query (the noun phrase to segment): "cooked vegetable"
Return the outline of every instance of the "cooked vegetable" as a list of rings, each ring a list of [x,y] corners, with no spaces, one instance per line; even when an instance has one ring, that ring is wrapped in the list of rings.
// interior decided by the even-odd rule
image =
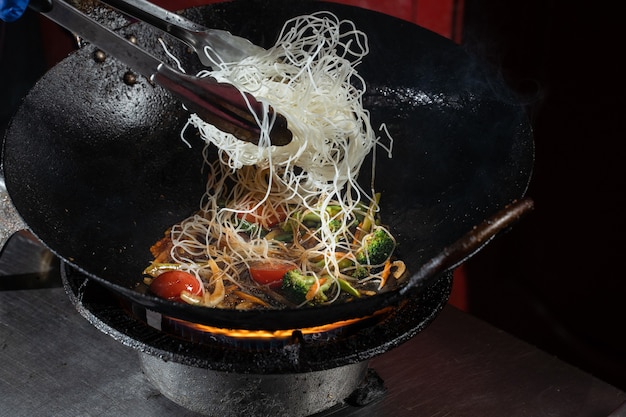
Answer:
[[[266,229],[264,229],[261,225],[256,223],[252,223],[238,216],[238,218],[233,225],[240,231],[245,233],[254,234],[258,234],[261,236],[265,235],[268,233]]]
[[[267,262],[256,262],[249,267],[249,271],[251,276],[254,281],[262,285],[267,285],[271,288],[279,288],[282,283],[284,275],[289,271],[298,268],[292,263],[271,260]]]
[[[395,248],[395,241],[386,229],[379,227],[364,237],[363,241],[363,245],[356,255],[356,260],[363,265],[381,265],[391,256]]]
[[[176,270],[171,270],[162,273],[152,280],[149,286],[149,290],[157,296],[163,298],[174,301],[185,302],[181,298],[181,293],[184,291],[196,295],[201,293],[201,284],[195,276],[187,272]]]
[[[340,216],[342,215],[342,210],[341,206],[337,205],[330,205],[325,208],[325,212],[329,217],[328,226],[331,231],[335,231],[339,230],[343,227],[343,223]],[[304,226],[312,228],[318,228],[322,226],[322,220],[319,213],[314,212],[308,212],[300,217],[299,220]]]
[[[347,281],[345,279],[339,278],[338,277],[338,282],[341,289],[343,291],[350,295],[357,297],[361,296],[360,292],[355,288]]]
[[[162,263],[154,262],[144,269],[143,273],[152,277],[155,277],[162,273],[166,271],[176,270],[180,269],[180,265],[175,263]]]
[[[372,150],[380,146],[391,158],[393,140],[386,128],[374,129],[362,101],[366,85],[356,69],[368,52],[367,37],[349,21],[340,20],[330,12],[320,12],[291,19],[286,23],[276,44],[265,53],[247,57],[244,63],[225,63],[197,74],[233,84],[287,117],[293,140],[288,146],[273,146],[268,140],[273,120],[259,120],[260,135],[258,144],[245,143],[192,115],[184,129],[195,127],[206,145],[203,153],[207,175],[206,191],[197,212],[172,226],[152,249],[155,261],[144,273],[158,275],[169,264],[195,275],[202,283],[202,294],[183,293],[187,302],[220,308],[292,308],[309,304],[328,304],[375,293],[377,287],[389,280],[390,268],[382,268],[395,249],[395,240],[381,225],[380,193],[363,187],[359,180],[360,170]],[[370,176],[374,185],[376,158],[372,158]]]
[[[298,304],[306,302],[314,304],[321,303],[327,300],[326,294],[324,293],[330,286],[329,280],[322,278],[318,280],[315,276],[303,274],[301,270],[295,269],[289,271],[284,275],[281,288],[285,296],[290,300]],[[315,290],[312,296],[309,293],[312,287]]]
[[[245,204],[245,211],[237,213],[238,218],[250,224],[255,224],[260,225],[265,229],[270,229],[286,219],[287,215],[281,207],[273,208],[266,205],[261,205],[254,209],[253,210],[252,203],[249,202]]]
[[[382,289],[385,285],[391,273],[392,263],[388,258],[384,266],[383,270],[381,273],[381,280],[378,289]]]

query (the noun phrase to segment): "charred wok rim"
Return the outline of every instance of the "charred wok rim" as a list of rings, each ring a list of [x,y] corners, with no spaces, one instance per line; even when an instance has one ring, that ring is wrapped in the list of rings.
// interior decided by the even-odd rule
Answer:
[[[324,370],[365,361],[393,349],[416,335],[432,323],[447,303],[453,280],[452,272],[446,272],[413,296],[406,298],[380,323],[363,329],[342,339],[325,344],[310,344],[296,342],[281,349],[270,349],[266,350],[230,348],[221,344],[212,345],[195,343],[165,334],[128,315],[125,310],[116,307],[116,294],[109,292],[97,282],[90,282],[90,278],[64,263],[61,267],[62,280],[66,292],[79,313],[102,332],[140,352],[185,365],[227,372],[250,373],[299,373]]]

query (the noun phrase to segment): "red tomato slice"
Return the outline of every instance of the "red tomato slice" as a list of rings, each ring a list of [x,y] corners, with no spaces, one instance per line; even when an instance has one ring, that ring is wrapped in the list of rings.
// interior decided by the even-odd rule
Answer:
[[[282,208],[278,208],[266,217],[263,217],[264,206],[262,205],[255,210],[251,212],[243,213],[237,213],[237,217],[246,221],[250,223],[257,223],[261,224],[264,228],[271,228],[282,222],[286,220],[287,215]],[[249,205],[250,209],[253,206]]]
[[[249,271],[251,276],[254,281],[262,285],[267,285],[271,288],[277,288],[281,286],[283,277],[287,271],[296,269],[296,266],[292,263],[276,261],[269,261],[267,262],[260,262],[250,266]]]
[[[159,297],[170,300],[182,302],[180,295],[183,290],[188,291],[193,294],[198,294],[201,288],[199,283],[195,276],[187,272],[176,270],[163,272],[155,278],[154,278],[149,287],[150,291]]]

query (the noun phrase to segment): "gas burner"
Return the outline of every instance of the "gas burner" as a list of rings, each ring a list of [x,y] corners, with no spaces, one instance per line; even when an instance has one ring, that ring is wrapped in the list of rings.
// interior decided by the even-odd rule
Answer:
[[[164,396],[186,408],[205,415],[235,416],[244,415],[309,416],[344,404],[364,405],[376,400],[385,392],[384,383],[368,365],[369,359],[382,354],[408,340],[429,325],[446,304],[452,284],[452,273],[447,273],[411,298],[407,297],[400,306],[384,310],[368,318],[311,329],[292,329],[270,338],[272,332],[252,333],[235,329],[211,328],[164,315],[141,306],[113,292],[70,266],[62,264],[61,274],[66,292],[79,313],[98,329],[124,344],[138,350],[142,369],[148,379]]]
[[[322,326],[295,329],[279,330],[262,330],[228,329],[200,324],[156,313],[140,305],[132,304],[132,313],[156,329],[195,343],[224,345],[226,347],[235,347],[246,350],[267,350],[272,351],[286,349],[290,345],[296,344],[321,346],[352,335],[364,328],[374,326],[382,322],[387,315],[394,310],[390,307],[383,309],[368,317],[341,321]]]

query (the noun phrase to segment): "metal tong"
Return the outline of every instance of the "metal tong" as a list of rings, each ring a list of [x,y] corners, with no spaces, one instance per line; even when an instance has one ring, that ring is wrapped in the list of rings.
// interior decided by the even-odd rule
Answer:
[[[270,107],[266,108],[250,94],[242,92],[231,84],[221,83],[210,77],[199,78],[182,73],[172,68],[134,44],[62,0],[35,0],[30,6],[51,20],[97,46],[157,84],[166,89],[183,103],[189,111],[195,113],[205,121],[228,133],[244,141],[258,144],[261,134],[261,130],[257,122],[267,112],[272,126],[269,133],[271,145],[284,146],[292,141],[292,133],[288,130],[286,118]],[[244,39],[236,37],[225,31],[206,29],[175,14],[166,11],[148,3],[134,0],[129,3],[118,0],[105,0],[114,7],[128,14],[169,33],[183,41],[194,49],[203,62],[208,62],[204,50],[210,49],[225,60],[239,60],[248,55],[259,51],[259,47]],[[204,42],[215,42],[209,45]]]
[[[229,32],[223,30],[206,28],[175,13],[171,12],[145,0],[100,0],[103,2],[125,14],[140,20],[173,36],[186,44],[193,49],[202,64],[208,67],[223,62],[237,62],[249,56],[264,52],[264,48],[254,44],[247,39],[233,35]]]

